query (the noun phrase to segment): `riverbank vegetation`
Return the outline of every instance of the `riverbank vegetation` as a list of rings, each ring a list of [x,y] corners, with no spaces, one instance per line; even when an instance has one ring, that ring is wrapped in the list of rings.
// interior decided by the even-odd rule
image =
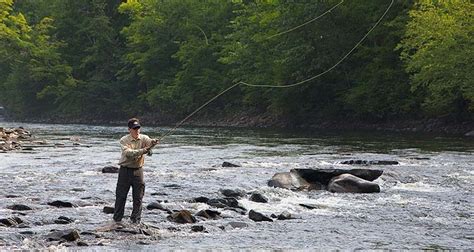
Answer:
[[[390,0],[341,1],[337,0],[281,1],[235,0],[231,1],[155,0],[15,0],[1,0],[0,5],[0,101],[10,116],[18,119],[51,117],[70,119],[78,118],[113,119],[146,114],[174,121],[180,119],[226,88],[240,81],[257,85],[286,85],[306,80],[323,72],[338,62],[371,28],[389,6]],[[448,117],[458,121],[473,121],[474,102],[474,16],[474,4],[469,1],[422,1],[396,0],[382,21],[347,59],[325,75],[293,88],[278,89],[238,86],[210,104],[201,112],[206,115],[263,114],[298,125],[311,121],[340,119],[382,121],[392,121]],[[333,7],[332,11],[317,20],[313,19]]]

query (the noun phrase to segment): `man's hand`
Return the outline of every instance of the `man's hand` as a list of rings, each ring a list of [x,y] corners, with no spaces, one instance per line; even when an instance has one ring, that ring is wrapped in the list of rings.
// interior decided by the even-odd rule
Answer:
[[[155,145],[159,144],[159,139],[152,139],[151,144],[152,147],[157,146]]]

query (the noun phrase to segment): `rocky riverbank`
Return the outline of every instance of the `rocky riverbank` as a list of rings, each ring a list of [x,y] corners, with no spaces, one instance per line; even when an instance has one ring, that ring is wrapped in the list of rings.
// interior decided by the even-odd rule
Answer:
[[[31,133],[23,128],[22,127],[16,128],[8,129],[1,127],[0,128],[0,152],[4,152],[14,150],[19,150],[23,149],[22,143],[25,142],[30,142],[31,140]]]

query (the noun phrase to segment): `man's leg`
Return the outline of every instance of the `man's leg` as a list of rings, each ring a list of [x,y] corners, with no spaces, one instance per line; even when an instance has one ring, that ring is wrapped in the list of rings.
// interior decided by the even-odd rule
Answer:
[[[127,168],[121,167],[119,170],[119,174],[117,183],[116,192],[116,197],[114,213],[113,219],[118,222],[122,220],[124,214],[124,210],[126,202],[126,200],[130,187],[130,174],[128,174]]]
[[[140,169],[135,170],[133,174],[132,184],[133,206],[133,210],[131,215],[131,219],[133,223],[139,223],[141,219],[142,205],[142,201],[144,194],[145,189],[145,185],[143,177],[143,168],[138,168]]]

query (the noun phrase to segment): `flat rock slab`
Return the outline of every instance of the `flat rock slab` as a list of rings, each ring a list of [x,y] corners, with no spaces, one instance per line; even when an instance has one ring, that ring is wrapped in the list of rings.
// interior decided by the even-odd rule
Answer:
[[[317,183],[322,184],[327,186],[330,180],[334,177],[338,176],[342,174],[350,174],[357,177],[361,178],[365,180],[372,181],[376,179],[382,175],[383,170],[370,169],[293,169],[289,172],[295,173],[306,181],[311,184]]]

